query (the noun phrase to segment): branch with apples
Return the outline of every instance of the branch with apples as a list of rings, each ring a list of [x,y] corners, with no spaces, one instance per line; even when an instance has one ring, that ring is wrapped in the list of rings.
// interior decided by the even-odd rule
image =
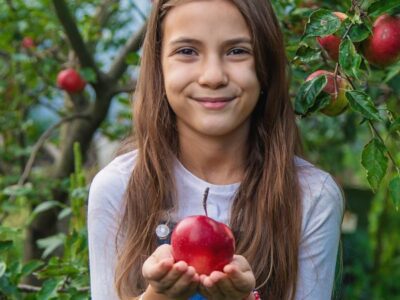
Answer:
[[[318,112],[331,117],[335,117],[345,113],[349,109],[361,115],[362,119],[361,124],[367,124],[371,131],[372,138],[364,147],[361,159],[361,163],[367,172],[367,179],[373,191],[377,190],[390,168],[395,170],[389,174],[390,178],[388,188],[396,209],[400,204],[400,164],[389,145],[394,142],[390,139],[392,133],[400,133],[400,117],[398,113],[387,108],[384,103],[377,103],[367,91],[369,75],[382,70],[388,70],[388,80],[400,72],[399,64],[400,56],[400,16],[388,13],[400,5],[399,1],[383,0],[374,2],[366,9],[362,9],[358,1],[353,0],[348,14],[324,9],[319,9],[311,13],[294,60],[302,60],[302,56],[310,55],[312,42],[318,44],[329,67],[333,62],[336,66],[330,70],[318,70],[309,75],[301,86],[295,100],[295,109],[297,114],[304,118]],[[382,131],[377,128],[385,128],[389,133],[387,138],[382,136]]]

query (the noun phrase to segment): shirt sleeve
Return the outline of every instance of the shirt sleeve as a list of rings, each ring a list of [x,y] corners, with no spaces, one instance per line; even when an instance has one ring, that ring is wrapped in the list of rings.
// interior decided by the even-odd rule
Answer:
[[[91,293],[91,299],[96,300],[117,300],[119,299],[115,290],[114,279],[116,260],[116,235],[119,224],[121,205],[125,188],[120,174],[113,169],[107,168],[101,171],[96,175],[91,184],[89,193],[88,218],[88,232],[89,254]]]
[[[332,298],[332,293],[338,249],[341,231],[341,227],[344,205],[343,195],[339,187],[330,175],[325,174],[322,186],[317,196],[308,195],[309,199],[303,199],[306,204],[303,206],[303,218],[302,235],[300,243],[299,260],[299,268],[296,297],[295,300],[328,300]],[[311,183],[315,186],[316,182]],[[317,186],[321,187],[321,183]]]

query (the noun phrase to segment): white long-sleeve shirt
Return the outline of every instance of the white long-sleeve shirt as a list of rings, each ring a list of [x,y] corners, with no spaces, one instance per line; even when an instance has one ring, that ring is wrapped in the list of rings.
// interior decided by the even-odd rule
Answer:
[[[303,196],[302,202],[303,210],[299,256],[299,269],[297,285],[296,300],[326,300],[331,299],[340,232],[344,206],[342,194],[338,186],[329,174],[316,168],[300,158],[296,158],[296,165],[300,167],[299,177]],[[135,164],[136,152],[132,151],[116,158],[97,174],[93,180],[90,188],[88,214],[89,253],[90,265],[91,293],[93,300],[118,300],[114,287],[114,275],[116,262],[115,239],[116,233],[123,209],[123,197],[131,173]],[[218,185],[211,184],[197,177],[188,171],[177,159],[174,167],[176,182],[178,207],[176,211],[171,213],[172,221],[176,222],[187,216],[203,214],[202,199],[205,188],[210,187],[207,204],[208,216],[216,220],[228,224],[230,210],[234,194],[240,184]]]

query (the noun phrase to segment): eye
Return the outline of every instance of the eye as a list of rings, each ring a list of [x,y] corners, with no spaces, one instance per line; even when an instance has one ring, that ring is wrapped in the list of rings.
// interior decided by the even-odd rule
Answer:
[[[251,53],[247,50],[240,48],[233,48],[235,49],[231,49],[228,53],[228,55],[232,55],[230,54],[237,55],[247,54]]]
[[[191,56],[196,54],[196,53],[193,49],[189,48],[182,48],[176,51],[177,54],[181,54],[187,56]]]

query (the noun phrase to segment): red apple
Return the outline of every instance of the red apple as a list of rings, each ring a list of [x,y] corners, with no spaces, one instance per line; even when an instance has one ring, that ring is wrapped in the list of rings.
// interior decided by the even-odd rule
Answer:
[[[323,91],[331,95],[331,99],[329,104],[322,109],[321,112],[329,116],[336,116],[340,114],[345,111],[348,105],[348,101],[345,95],[346,90],[349,88],[349,84],[347,80],[338,75],[336,79],[336,88],[335,85],[335,77],[334,73],[328,71],[322,70],[318,70],[309,75],[306,80],[307,81],[311,80],[316,77],[323,75],[327,76],[327,83]]]
[[[318,4],[313,0],[304,0],[304,2],[303,0],[301,4],[300,2],[300,7],[303,7],[315,9],[318,8]]]
[[[373,25],[371,36],[363,43],[363,53],[365,57],[371,64],[382,67],[387,66],[397,61],[400,57],[400,16],[392,16],[385,14],[377,18]]]
[[[33,38],[27,36],[23,38],[21,44],[23,48],[27,49],[31,49],[35,47],[35,44]]]
[[[62,89],[70,93],[76,93],[81,92],[84,88],[86,84],[86,83],[82,78],[78,72],[71,68],[69,68],[59,72],[59,73],[57,77],[57,85]]]
[[[317,40],[320,46],[328,53],[329,57],[333,59],[334,61],[338,61],[339,53],[339,47],[341,42],[341,38],[335,35],[331,34],[326,36],[321,37],[317,37]],[[334,12],[335,15],[342,21],[347,18],[347,15],[341,12]]]
[[[177,261],[183,260],[189,265],[194,267],[199,274],[204,274],[208,275],[214,270],[222,271],[225,265],[232,261],[235,249],[235,242],[234,237],[229,227],[206,216],[201,215],[187,217],[180,221],[174,229],[171,238],[171,243],[174,259]]]

